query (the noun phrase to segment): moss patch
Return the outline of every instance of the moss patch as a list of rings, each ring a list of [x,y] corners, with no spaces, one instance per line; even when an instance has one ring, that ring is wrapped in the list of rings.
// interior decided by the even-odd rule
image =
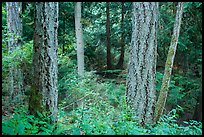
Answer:
[[[39,90],[36,90],[38,89],[34,86],[31,86],[30,96],[29,101],[29,109],[30,113],[36,115],[37,113],[37,111],[42,112],[43,112],[44,108],[43,110],[42,102],[42,98],[43,99],[42,95]]]

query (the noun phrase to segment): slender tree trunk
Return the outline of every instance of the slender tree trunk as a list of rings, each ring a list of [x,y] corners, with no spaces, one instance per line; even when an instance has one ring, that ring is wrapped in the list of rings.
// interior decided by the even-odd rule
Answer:
[[[65,25],[65,16],[64,14],[63,21],[63,41],[62,52],[64,55],[65,51],[65,28],[66,30]]]
[[[201,90],[200,96],[197,97],[197,103],[195,107],[194,116],[193,114],[193,119],[198,121],[202,121],[202,92]]]
[[[193,118],[195,120],[203,122],[202,121],[202,81],[201,83],[200,86],[201,84],[200,90],[200,94],[197,98],[197,103],[196,104],[194,113]],[[201,82],[202,80],[202,74],[201,76]]]
[[[183,2],[178,2],[177,10],[176,14],[176,18],[175,20],[173,33],[170,48],[169,46],[169,50],[166,62],[165,67],[164,75],[162,85],[158,99],[157,104],[156,102],[155,115],[156,121],[158,121],[163,112],[163,108],[164,109],[167,97],[168,90],[170,81],[170,78],[172,71],[173,64],[176,51],[178,40],[179,34],[181,23],[182,16],[183,10]]]
[[[121,52],[120,56],[118,64],[117,64],[116,68],[121,69],[123,69],[124,56],[125,48],[124,50],[125,45],[124,32],[124,2],[122,2],[122,9],[121,13],[122,17],[121,24],[122,31],[121,38],[121,44],[120,42],[121,47],[120,54]]]
[[[22,12],[22,3],[20,2],[6,2],[7,17],[7,21],[8,45],[8,51],[10,55],[16,48],[17,47],[21,46],[22,27],[22,20],[21,16]],[[13,62],[10,63],[9,74],[9,92],[11,99],[12,100],[15,95],[23,93],[23,75],[22,70],[14,66]]]
[[[156,66],[157,44],[157,25],[159,8],[157,2],[134,2],[133,5],[132,31],[132,36],[131,45],[129,53],[128,78],[127,76],[127,88],[126,92],[127,102],[131,107],[134,111],[136,115],[138,121],[141,125],[153,123],[154,119],[154,108],[156,96],[156,81],[155,77],[156,73]]]
[[[81,2],[76,2],[75,9],[75,27],[76,33],[77,49],[77,58],[78,74],[81,76],[85,75],[84,74],[84,45],[83,36],[82,25],[80,21],[81,21]]]
[[[109,9],[110,5],[109,7],[110,3],[108,2],[106,2],[106,17],[107,15],[106,24],[106,33],[107,47],[107,70],[108,70],[112,68],[111,61],[111,52],[110,37],[110,16]]]
[[[36,2],[35,7],[35,31],[34,36],[33,59],[33,82],[31,87],[31,91],[29,102],[29,110],[31,114],[36,114],[37,110],[38,111],[42,113],[46,113],[50,116],[52,116],[52,122],[56,122],[57,118],[58,109],[57,106],[58,99],[57,80],[57,69],[58,71],[57,62],[57,54],[58,38],[57,40],[58,32],[57,34],[58,28],[58,2]]]

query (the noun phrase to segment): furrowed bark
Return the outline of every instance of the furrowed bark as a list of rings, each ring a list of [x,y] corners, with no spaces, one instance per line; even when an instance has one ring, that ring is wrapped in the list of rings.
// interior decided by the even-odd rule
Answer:
[[[157,44],[157,31],[158,9],[158,2],[135,2],[133,4],[132,33],[132,38],[131,45],[129,53],[129,63],[128,67],[127,88],[126,93],[127,101],[128,105],[130,105],[134,112],[138,121],[141,125],[148,124],[152,124],[154,120],[154,109],[156,93],[156,82],[155,78],[156,70],[156,66]]]
[[[37,112],[38,111],[42,113],[44,112],[53,117],[52,122],[56,122],[57,120],[57,115],[58,111],[57,104],[58,100],[57,79],[57,54],[58,38],[57,40],[58,32],[57,34],[58,26],[58,2],[36,2],[35,9],[35,30],[34,37],[33,60],[33,82],[32,84],[30,97],[29,104],[29,110],[31,114],[36,114]]]

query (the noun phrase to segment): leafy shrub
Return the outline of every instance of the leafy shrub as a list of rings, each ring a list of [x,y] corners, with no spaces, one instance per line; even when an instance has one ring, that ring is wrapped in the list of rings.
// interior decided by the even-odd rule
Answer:
[[[32,57],[33,41],[29,41],[29,42],[22,45],[23,46],[16,47],[13,51],[9,53],[7,52],[3,52],[3,56],[2,61],[4,69],[4,70],[8,70],[9,66],[11,66],[12,64],[12,66],[20,68],[23,64],[23,63],[27,63],[31,64],[32,62]]]
[[[126,104],[125,95],[125,84],[117,85],[112,81],[108,81],[104,82],[97,81],[97,77],[91,72],[85,73],[84,78],[79,78],[76,73],[72,73],[68,75],[64,78],[65,83],[64,87],[68,92],[65,93],[70,97],[62,99],[59,103],[58,123],[54,124],[49,124],[49,120],[42,114],[38,113],[38,117],[30,115],[27,115],[27,111],[25,108],[19,109],[13,114],[12,118],[7,119],[3,119],[2,124],[2,131],[3,135],[10,134],[19,134],[26,135],[31,134],[36,135],[40,134],[55,135],[99,135],[99,134],[106,135],[159,135],[198,135],[202,134],[202,123],[194,121],[185,122],[187,126],[182,126],[178,125],[176,120],[179,116],[178,112],[182,108],[177,108],[172,110],[168,114],[164,115],[158,123],[154,125],[146,125],[142,127],[138,124],[133,112]],[[76,105],[73,107],[74,102]]]
[[[170,82],[168,95],[167,100],[167,105],[171,105],[171,106],[175,107],[178,105],[182,106],[184,109],[189,111],[188,107],[189,108],[194,108],[196,104],[197,101],[196,100],[197,96],[199,96],[200,90],[200,84],[201,86],[199,79],[193,79],[189,77],[184,76],[177,74],[175,74],[171,76],[171,80]],[[156,91],[159,92],[161,88],[162,82],[163,74],[159,72],[157,72],[156,75],[156,80],[157,82],[156,87]],[[193,113],[192,111],[189,113]]]
[[[13,115],[9,118],[3,117],[2,126],[2,134],[5,135],[45,135],[60,134],[68,129],[70,129],[71,126],[69,125],[63,124],[62,119],[64,115],[63,116],[62,111],[59,113],[58,118],[59,119],[57,123],[55,124],[50,124],[50,119],[43,113],[37,112],[38,116],[28,115],[27,110],[25,107],[20,107],[22,108],[16,108]]]
[[[70,134],[75,135],[79,135],[83,134],[88,135],[98,134],[111,135],[125,135],[156,134],[171,135],[175,134],[188,135],[193,135],[202,134],[202,123],[194,121],[184,122],[188,125],[186,127],[178,125],[176,120],[179,115],[178,113],[178,108],[173,110],[168,114],[163,116],[160,122],[155,125],[145,125],[145,127],[141,127],[137,122],[133,112],[131,110],[126,104],[125,97],[125,83],[118,84],[113,80],[108,80],[102,81],[92,72],[86,72],[84,77],[81,78],[77,76],[76,67],[75,69],[76,64],[68,57],[64,56],[59,56],[58,62],[59,64],[59,70],[60,74],[58,78],[59,102],[59,107],[58,122],[55,124],[49,124],[49,120],[42,114],[38,113],[39,117],[28,115],[25,106],[21,109],[16,110],[10,119],[3,119],[2,124],[2,131],[3,135],[11,134],[14,135],[18,134],[21,135],[35,134],[33,135],[41,134],[68,135]],[[175,99],[175,94],[177,94],[177,101],[182,100],[184,93],[183,88],[188,84],[189,88],[191,87],[192,83],[180,83],[181,79],[185,80],[183,76],[179,76],[175,75],[172,79],[170,87],[169,99],[169,103],[173,103],[173,99]],[[157,72],[157,92],[160,88],[163,74]],[[23,57],[28,60],[32,57],[27,55]]]
[[[28,42],[21,45],[23,46],[17,47],[10,53],[9,54],[7,50],[3,50],[2,55],[2,81],[3,97],[4,99],[4,96],[8,95],[8,85],[9,69],[12,65],[13,68],[20,69],[23,74],[23,78],[25,83],[23,83],[25,87],[26,91],[27,91],[28,84],[31,80],[31,74],[30,76],[32,64],[33,41],[30,41]],[[4,49],[7,49],[5,45],[4,44]],[[9,102],[5,103],[8,104]]]
[[[162,135],[201,135],[202,133],[202,124],[203,123],[192,120],[189,122],[187,122],[185,121],[186,126],[185,127],[177,124],[176,118],[177,119],[179,115],[177,113],[177,109],[173,109],[166,115],[164,115],[162,116],[160,121],[155,126],[155,127],[150,130],[151,132],[151,134]]]
[[[53,125],[49,124],[49,120],[45,115],[38,112],[38,116],[40,117],[36,117],[32,115],[28,115],[26,110],[25,107],[21,107],[23,108],[19,108],[15,109],[14,114],[8,119],[2,121],[2,131],[3,135],[21,135],[38,134],[52,134],[52,132],[54,128],[55,125]]]
[[[68,80],[67,87],[69,90],[68,94],[72,93],[75,94],[75,99],[73,96],[68,99],[65,102],[72,100],[69,104],[72,102],[82,102],[71,111],[65,112],[69,118],[68,122],[73,127],[65,134],[80,134],[91,135],[95,134],[97,135],[101,134],[120,135],[128,135],[137,134],[135,135],[144,134],[159,134],[168,135],[183,134],[188,135],[201,134],[202,124],[200,123],[193,127],[189,124],[185,127],[178,125],[176,120],[179,116],[178,111],[183,111],[179,107],[173,110],[168,114],[163,116],[161,121],[157,124],[153,126],[147,124],[146,127],[141,127],[137,122],[133,112],[127,107],[125,99],[125,84],[118,85],[114,82],[110,80],[106,80],[105,82],[98,81],[96,76],[91,72],[85,74],[85,77],[81,79],[75,76],[77,74],[71,74],[66,76]],[[61,104],[61,108],[64,108],[65,104]],[[79,99],[83,98],[83,101],[79,100]],[[189,132],[185,132],[189,128]]]

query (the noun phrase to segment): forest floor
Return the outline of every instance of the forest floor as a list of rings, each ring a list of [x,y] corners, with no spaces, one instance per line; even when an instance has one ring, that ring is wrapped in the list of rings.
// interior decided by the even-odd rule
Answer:
[[[202,134],[202,124],[194,121],[185,123],[189,126],[185,126],[179,125],[176,121],[177,114],[175,109],[172,110],[167,114],[163,116],[160,122],[154,125],[146,125],[142,127],[138,124],[134,115],[130,108],[126,105],[125,96],[125,91],[126,87],[125,81],[125,77],[122,72],[117,78],[115,74],[107,77],[103,75],[95,75],[94,72],[87,72],[84,78],[80,78],[74,73],[70,74],[67,76],[59,80],[59,102],[58,106],[59,110],[58,117],[58,121],[55,125],[50,124],[46,117],[41,114],[40,113],[38,118],[28,114],[28,110],[27,103],[22,104],[24,105],[19,105],[11,110],[7,110],[9,114],[5,114],[5,109],[2,119],[2,124],[3,134],[24,134],[53,135],[101,135],[139,135],[143,134],[147,135],[151,134],[162,135],[177,135],[175,134],[186,135],[191,134],[195,135]],[[9,106],[1,106],[7,108]]]

